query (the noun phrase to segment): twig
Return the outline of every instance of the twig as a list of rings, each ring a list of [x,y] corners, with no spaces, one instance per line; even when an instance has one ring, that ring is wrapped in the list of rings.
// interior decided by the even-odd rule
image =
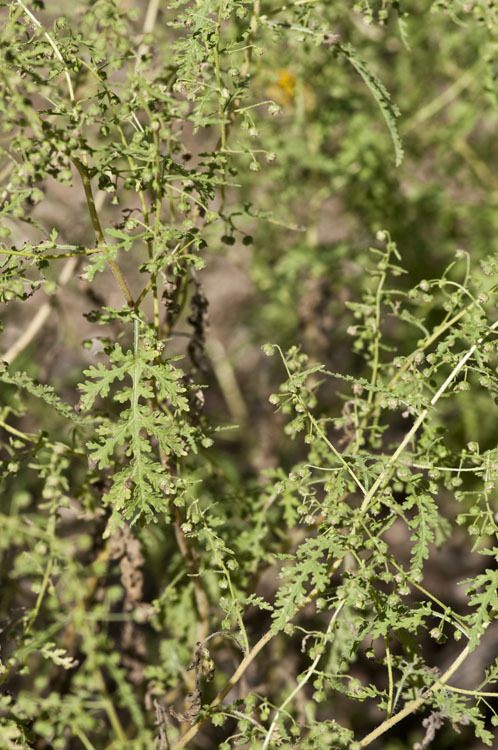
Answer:
[[[142,29],[142,35],[150,34],[153,31],[156,21],[160,3],[160,0],[149,0]],[[139,46],[137,52],[137,65],[143,54],[149,46],[142,41]]]
[[[242,677],[250,665],[263,648],[269,643],[276,634],[272,630],[268,630],[245,656],[232,676],[211,703],[209,708],[213,709],[220,705],[224,699]],[[200,729],[209,719],[209,715],[201,719],[188,730],[188,731],[173,748],[173,750],[179,750],[187,745],[196,735]],[[294,613],[286,618],[286,623],[290,622],[293,618],[314,600],[319,595],[319,591],[315,586],[296,609]],[[332,576],[334,572],[338,569],[342,562],[342,558],[334,561],[329,570],[329,576]]]
[[[466,659],[469,654],[469,646],[466,646],[445,673],[431,686],[420,696],[412,701],[399,712],[389,719],[385,721],[358,743],[358,748],[364,748],[395,725],[412,713],[416,711],[427,701],[431,694],[439,691],[452,676]]]
[[[416,114],[405,126],[402,130],[403,135],[418,127],[426,120],[432,117],[458,97],[458,95],[475,81],[478,76],[478,71],[471,70],[466,72],[445,89],[442,93],[424,107],[419,110]]]
[[[206,348],[222,393],[231,415],[234,420],[239,423],[247,423],[249,416],[245,402],[233,368],[222,343],[218,338],[212,336],[208,339]]]
[[[267,750],[278,719],[281,713],[308,681],[311,677],[318,663],[322,656],[328,636],[339,614],[345,603],[345,600],[342,600],[330,618],[329,624],[323,638],[322,648],[317,650],[318,652],[314,660],[303,677],[277,710],[265,738],[262,748],[262,750]]]
[[[52,295],[39,309],[25,331],[21,336],[8,350],[1,358],[1,359],[9,364],[23,351],[26,349],[45,324],[49,317],[53,308],[56,296]],[[57,281],[57,292],[66,286],[76,270],[78,262],[78,257],[70,257],[63,267]],[[101,208],[105,199],[105,193],[100,191],[95,200],[95,207],[98,212]],[[96,251],[102,251],[99,247]]]
[[[68,70],[67,69],[66,64],[56,44],[49,34],[44,29],[42,25],[32,13],[25,5],[22,0],[16,0],[17,4],[23,9],[26,14],[37,27],[43,30],[43,33],[53,50],[57,58],[64,66],[64,74],[66,78],[71,104],[74,105],[75,101],[75,96]]]
[[[360,509],[363,513],[366,511],[377,491],[390,478],[396,462],[416,433],[428,415],[430,408],[434,406],[439,400],[450,384],[456,377],[465,364],[490,332],[498,328],[498,321],[495,321],[486,334],[480,337],[477,341],[458,362],[431,400],[428,406],[419,414],[412,427],[405,436],[395,451],[388,460],[387,465],[381,472],[372,486],[365,496]]]
[[[192,576],[196,605],[199,616],[199,620],[197,636],[198,641],[204,642],[208,636],[209,628],[209,602],[200,578],[199,579],[198,571],[194,555],[182,530],[182,520],[179,509],[173,505],[173,511],[175,516],[174,527],[175,538],[187,568]]]
[[[101,225],[94,199],[90,179],[88,173],[88,168],[78,158],[73,158],[72,160],[81,178],[92,223],[97,239],[99,245],[107,248],[107,243]],[[124,297],[129,307],[134,307],[134,303],[133,298],[117,264],[110,256],[107,251],[106,256],[107,262],[120,287]]]

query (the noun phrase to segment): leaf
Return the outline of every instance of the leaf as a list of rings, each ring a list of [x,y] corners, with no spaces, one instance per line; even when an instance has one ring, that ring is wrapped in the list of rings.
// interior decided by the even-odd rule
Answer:
[[[68,404],[60,399],[52,386],[39,384],[24,371],[13,372],[9,372],[5,363],[0,363],[0,380],[5,383],[25,390],[32,395],[42,400],[65,418],[80,423],[89,420],[75,414],[73,408]]]
[[[433,497],[428,494],[412,494],[402,508],[406,510],[416,505],[417,512],[413,519],[409,521],[409,525],[413,532],[411,540],[415,542],[411,552],[411,562],[413,571],[421,571],[425,560],[429,558],[429,545],[435,542],[435,531],[440,525],[441,520],[437,505]]]
[[[391,102],[391,96],[383,84],[351,45],[347,44],[339,44],[338,47],[358,73],[362,78],[373,95],[379,106],[389,129],[393,143],[395,154],[395,163],[397,167],[402,163],[404,155],[403,146],[396,125],[396,118],[400,117],[400,112],[396,105]]]
[[[333,555],[338,558],[342,554],[339,550],[339,540],[332,541],[330,537],[322,536],[314,539],[309,539],[299,546],[294,559],[295,564],[289,568],[284,568],[280,575],[288,580],[277,592],[273,617],[272,632],[275,633],[284,628],[289,618],[293,616],[309,592],[308,587],[313,588],[320,592],[326,588],[330,581],[326,552],[333,548]]]
[[[155,511],[166,510],[168,503],[166,496],[175,491],[176,483],[155,455],[158,445],[164,457],[173,455],[179,457],[187,455],[190,450],[197,451],[195,429],[185,423],[181,413],[188,411],[188,402],[183,394],[186,390],[180,381],[183,373],[168,362],[157,361],[157,352],[142,346],[135,353],[130,350],[124,352],[117,343],[110,356],[108,368],[101,364],[84,371],[88,379],[78,387],[81,392],[80,408],[85,411],[92,408],[97,398],[108,398],[112,388],[126,379],[125,383],[114,392],[112,400],[120,404],[130,404],[122,409],[117,420],[107,419],[96,428],[95,437],[86,444],[92,459],[102,471],[115,460],[119,449],[123,449],[127,464],[114,473],[111,487],[105,498],[129,520],[143,514],[150,521]],[[170,405],[164,409],[152,408],[151,403],[155,395]]]
[[[47,642],[41,649],[41,654],[46,658],[51,660],[55,665],[60,666],[64,669],[68,670],[77,666],[79,662],[67,654],[67,651],[63,648],[57,648],[55,642]]]
[[[110,357],[110,362],[115,363],[120,362],[120,365],[107,368],[99,361],[97,367],[93,366],[84,371],[84,375],[96,382],[88,380],[83,384],[77,387],[83,394],[80,399],[79,408],[83,411],[87,411],[91,409],[97,397],[105,398],[109,394],[110,387],[116,379],[123,380],[132,363],[132,356],[131,351],[128,356],[124,354],[119,344],[115,344],[113,352]]]
[[[478,644],[480,639],[490,622],[496,619],[498,615],[498,570],[487,569],[483,574],[479,575],[474,579],[467,579],[463,584],[470,584],[466,594],[470,595],[469,602],[469,606],[474,606],[478,608],[471,617],[470,624],[471,631],[468,645],[471,652]],[[484,589],[479,592],[478,589]]]

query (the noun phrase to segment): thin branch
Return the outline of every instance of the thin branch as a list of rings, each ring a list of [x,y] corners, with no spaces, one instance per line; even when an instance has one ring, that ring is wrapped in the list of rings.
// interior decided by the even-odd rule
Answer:
[[[8,350],[0,359],[10,364],[23,351],[27,348],[45,324],[49,317],[53,309],[56,295],[52,295],[39,309],[25,331],[21,336]],[[77,255],[75,252],[64,265],[57,281],[57,292],[64,288],[73,276],[77,268],[78,260]],[[105,199],[105,192],[99,192],[95,201],[96,212],[100,210]],[[102,252],[103,248],[96,248],[80,253],[86,255],[95,252]],[[42,256],[45,258],[52,256]],[[36,258],[41,257],[37,255]]]
[[[73,158],[72,160],[81,178],[92,223],[97,239],[98,244],[107,247],[107,243],[100,222],[93,195],[90,179],[88,173],[88,169],[79,159]],[[133,298],[117,264],[106,251],[106,259],[109,266],[119,285],[129,307],[134,307],[135,305]]]
[[[314,660],[303,677],[277,710],[265,738],[262,750],[267,750],[273,733],[279,717],[286,707],[309,680],[313,674],[317,665],[323,654],[327,639],[338,616],[346,601],[342,600],[331,616],[328,626],[323,638],[322,648],[318,649],[318,652]]]
[[[484,335],[480,337],[477,341],[458,362],[431,400],[428,406],[419,414],[412,427],[398,446],[396,450],[387,461],[387,465],[381,472],[372,486],[365,496],[361,506],[361,511],[365,512],[369,506],[378,489],[388,481],[394,468],[396,462],[425,420],[430,410],[439,400],[448,387],[462,369],[478,347],[484,340],[490,332],[498,328],[498,321],[495,322]]]
[[[358,743],[358,748],[362,748],[366,747],[379,737],[405,718],[419,709],[428,699],[433,694],[441,690],[465,660],[471,651],[467,645],[442,676],[420,696],[412,701],[399,712],[389,719],[385,721]]]
[[[13,256],[39,260],[45,260],[49,259],[54,260],[84,256],[88,256],[92,254],[105,252],[105,248],[88,248],[80,249],[76,246],[67,245],[69,246],[57,246],[61,249],[65,249],[69,248],[72,252],[52,254],[46,254],[42,252],[34,253],[3,248],[0,249],[0,255]],[[43,250],[43,245],[39,247]]]
[[[262,636],[242,660],[235,672],[215,698],[210,705],[211,709],[215,708],[221,704],[224,699],[233,688],[241,679],[250,665],[263,648],[269,643],[276,634],[270,630]],[[195,723],[173,748],[173,750],[179,750],[187,745],[197,734],[201,728],[209,719],[209,714]],[[300,604],[296,608],[294,613],[286,618],[287,624],[319,595],[320,591],[315,587],[309,593]],[[334,561],[329,569],[328,574],[330,577],[339,568],[342,562],[342,558]]]
[[[26,14],[37,27],[43,30],[43,34],[54,51],[57,58],[62,64],[64,67],[64,74],[66,78],[71,104],[74,105],[75,101],[75,97],[72,84],[66,64],[59,49],[54,41],[38,20],[26,6],[22,0],[16,0],[17,4],[23,9]]]
[[[211,335],[207,342],[207,351],[216,377],[232,418],[238,423],[246,424],[249,419],[249,413],[233,367],[221,340]]]

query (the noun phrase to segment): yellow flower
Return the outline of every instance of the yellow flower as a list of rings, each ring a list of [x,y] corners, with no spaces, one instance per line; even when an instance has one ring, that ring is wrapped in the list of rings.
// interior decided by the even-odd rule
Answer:
[[[289,107],[296,103],[296,99],[303,105],[305,110],[309,111],[315,108],[315,96],[311,87],[299,81],[294,73],[288,69],[278,69],[278,78],[265,89],[265,95],[276,103],[283,107]]]
[[[290,106],[293,102],[295,98],[296,77],[292,72],[287,69],[280,69],[278,72],[278,77],[276,81],[268,86],[265,91],[265,94],[274,101],[282,106]]]

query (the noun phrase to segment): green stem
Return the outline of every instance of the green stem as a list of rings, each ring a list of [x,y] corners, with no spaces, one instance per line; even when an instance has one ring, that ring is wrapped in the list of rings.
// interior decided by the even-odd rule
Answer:
[[[64,74],[66,78],[71,104],[74,105],[75,101],[75,96],[70,77],[64,60],[56,44],[49,34],[44,29],[42,25],[21,0],[16,0],[17,4],[23,9],[26,14],[37,27],[43,30],[44,35],[54,52],[57,58],[64,66]]]
[[[39,593],[33,610],[23,635],[25,637],[29,634],[37,618],[48,586],[54,562],[53,558],[51,557],[47,564]]]
[[[405,718],[419,709],[428,699],[433,694],[441,690],[465,660],[469,654],[469,646],[466,646],[445,673],[431,686],[425,692],[425,693],[412,701],[399,712],[392,717],[386,720],[357,744],[358,749],[366,747],[379,737]]]
[[[422,353],[428,348],[449,329],[453,326],[471,310],[478,302],[478,300],[473,300],[461,310],[452,317],[446,316],[445,320],[435,329],[431,335],[427,337],[423,344],[419,347],[408,357],[403,365],[390,380],[386,386],[386,392],[391,391],[398,381],[414,362],[418,354]],[[364,430],[368,419],[371,414],[370,410],[364,417],[361,424],[358,429],[360,432]],[[494,284],[485,293],[490,294],[496,291],[498,285]]]
[[[319,648],[316,656],[314,660],[303,677],[277,710],[265,738],[262,750],[267,750],[273,733],[280,714],[284,711],[286,707],[309,680],[313,674],[317,665],[323,654],[327,639],[338,616],[346,601],[342,600],[331,616],[328,626],[323,638],[322,648]]]
[[[222,689],[211,703],[210,708],[215,708],[221,704],[224,699],[233,688],[240,680],[250,665],[263,648],[269,643],[276,634],[272,630],[268,630],[257,642],[242,660],[238,667]],[[179,750],[187,745],[196,735],[205,722],[209,721],[209,715],[201,719],[189,729],[186,733],[173,748],[172,750]],[[320,592],[315,586],[297,607],[292,615],[287,616],[286,623],[288,623],[307,606],[316,599]],[[340,566],[342,562],[342,558],[334,561],[331,565],[328,572],[330,578]]]
[[[226,146],[226,128],[224,106],[222,92],[222,83],[220,67],[220,54],[219,50],[220,44],[221,22],[222,13],[224,6],[224,0],[220,0],[217,23],[216,26],[216,41],[214,50],[215,62],[215,70],[218,98],[218,112],[220,120],[221,133],[221,137],[220,141],[221,151],[224,151]]]
[[[37,443],[39,439],[35,437],[22,432],[13,427],[4,421],[0,419],[0,428],[1,428],[25,441]]]
[[[332,452],[337,459],[347,471],[350,475],[364,496],[368,493],[360,480],[340,453],[330,441],[317,422],[304,400],[299,395],[298,398],[299,402],[318,435]],[[280,355],[286,371],[289,381],[292,377],[283,353],[281,348],[277,345],[274,345]]]
[[[244,643],[245,654],[250,653],[250,648],[246,629],[245,628],[242,615],[240,611],[239,605],[232,583],[230,573],[216,547],[209,531],[208,526],[204,523],[205,530],[213,553],[217,561],[224,573],[229,589],[232,600],[236,611],[236,615]]]
[[[428,406],[419,414],[412,427],[405,436],[395,451],[388,460],[386,466],[381,472],[372,486],[365,496],[361,506],[361,511],[364,513],[368,508],[377,491],[385,485],[392,475],[396,462],[425,420],[431,407],[435,406],[452,381],[453,381],[469,359],[490,332],[498,328],[498,320],[489,329],[487,333],[480,337],[477,341],[458,362],[431,400]]]
[[[35,604],[28,621],[23,631],[22,636],[23,641],[28,636],[37,618],[50,581],[50,577],[54,563],[54,559],[50,552],[50,556],[44,574],[39,592]],[[52,512],[49,519],[47,532],[48,536],[48,545],[52,541],[55,531],[55,512]],[[9,677],[18,661],[13,661],[7,669],[0,676],[0,684],[3,684]]]
[[[376,290],[375,313],[375,322],[374,343],[373,341],[374,350],[371,379],[371,386],[375,387],[377,380],[379,361],[380,331],[381,307],[382,290],[386,279],[386,274],[382,273]],[[374,394],[374,390],[370,390],[368,394],[367,403],[370,404]]]
[[[99,244],[107,248],[107,245],[95,204],[87,167],[78,158],[73,158],[72,160],[81,178],[93,227]],[[129,307],[134,307],[134,303],[133,298],[117,264],[109,255],[108,249],[105,249],[106,259],[109,266],[119,285]]]
[[[86,735],[82,730],[75,726],[72,730],[75,736],[78,737],[85,748],[85,750],[95,750],[94,746],[89,740]]]
[[[127,738],[116,711],[112,702],[108,696],[104,701],[104,708],[106,712],[113,729],[116,735],[120,741],[125,743],[127,742]]]
[[[97,248],[83,249],[79,250],[75,249],[73,252],[53,254],[36,253],[32,253],[1,248],[0,251],[0,255],[17,256],[27,258],[40,260],[51,259],[60,259],[78,256],[85,256],[97,253],[105,252],[105,248]]]
[[[389,645],[388,636],[385,637],[386,663],[387,667],[389,688],[388,695],[388,701],[386,709],[386,714],[388,719],[391,717],[393,708],[393,699],[394,687],[392,667],[392,660],[391,653]]]
[[[450,691],[458,693],[475,697],[489,697],[498,698],[498,692],[489,692],[477,690],[465,689],[446,685],[445,688]]]

